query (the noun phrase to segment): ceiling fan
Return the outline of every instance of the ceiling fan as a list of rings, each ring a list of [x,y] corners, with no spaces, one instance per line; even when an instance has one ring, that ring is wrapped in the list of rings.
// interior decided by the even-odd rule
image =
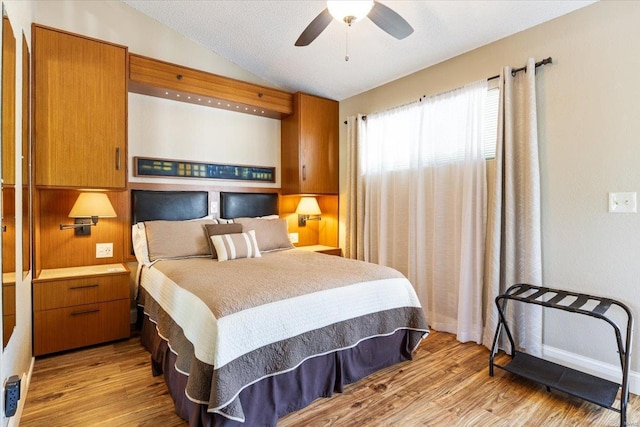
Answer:
[[[333,18],[346,23],[350,26],[354,23],[366,17],[384,31],[397,39],[401,40],[410,35],[414,31],[410,24],[396,12],[383,4],[376,1],[368,1],[359,0],[355,1],[327,1],[327,6],[305,29],[295,43],[295,46],[306,46],[313,42],[329,24]]]

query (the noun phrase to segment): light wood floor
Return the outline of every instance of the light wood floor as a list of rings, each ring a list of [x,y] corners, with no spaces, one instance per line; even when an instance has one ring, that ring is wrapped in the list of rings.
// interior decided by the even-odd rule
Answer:
[[[278,427],[306,426],[511,426],[619,426],[619,415],[615,412],[555,392],[549,393],[542,387],[497,369],[494,377],[488,377],[488,351],[483,347],[472,344],[460,344],[449,334],[433,332],[417,349],[414,360],[385,369],[347,387],[344,393],[335,395],[329,399],[319,399],[305,409],[282,418]],[[175,414],[162,377],[151,377],[148,353],[140,346],[136,337],[129,340],[55,356],[37,359],[20,427],[89,426],[187,426]],[[628,415],[628,426],[640,426],[640,398],[632,395]]]

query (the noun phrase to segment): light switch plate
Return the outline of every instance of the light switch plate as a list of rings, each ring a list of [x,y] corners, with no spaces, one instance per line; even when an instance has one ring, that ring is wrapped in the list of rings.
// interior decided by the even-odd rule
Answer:
[[[637,213],[637,199],[636,192],[613,192],[609,194],[609,213]]]
[[[291,232],[293,233],[289,233],[289,238],[292,244],[295,244],[299,242],[299,233],[295,232]]]

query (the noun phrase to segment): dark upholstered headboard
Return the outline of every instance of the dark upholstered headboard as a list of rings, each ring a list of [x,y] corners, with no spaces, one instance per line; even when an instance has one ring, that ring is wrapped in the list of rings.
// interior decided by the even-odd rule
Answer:
[[[165,191],[131,190],[132,224],[143,221],[158,220],[186,220],[190,219],[201,218],[208,215],[208,192],[204,191]]]
[[[231,219],[241,217],[257,217],[278,214],[278,193],[248,193],[220,192],[220,209],[221,217]]]
[[[205,217],[209,212],[208,191],[169,191],[131,190],[132,225],[138,222],[157,220],[186,220]],[[255,217],[278,214],[278,193],[254,193],[220,192],[220,218]]]

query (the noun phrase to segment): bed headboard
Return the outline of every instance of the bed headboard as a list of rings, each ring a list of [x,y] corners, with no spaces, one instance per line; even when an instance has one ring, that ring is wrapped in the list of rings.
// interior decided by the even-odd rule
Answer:
[[[166,191],[144,190],[131,190],[131,214],[132,224],[139,222],[155,220],[186,220],[205,217],[209,214],[208,191]],[[278,214],[278,193],[254,193],[220,192],[220,218],[255,217]]]
[[[220,212],[222,218],[257,217],[278,214],[278,193],[250,193],[220,192]]]
[[[208,192],[204,191],[161,191],[139,190],[131,190],[131,194],[132,224],[143,221],[158,220],[185,220],[205,217],[209,213]]]

